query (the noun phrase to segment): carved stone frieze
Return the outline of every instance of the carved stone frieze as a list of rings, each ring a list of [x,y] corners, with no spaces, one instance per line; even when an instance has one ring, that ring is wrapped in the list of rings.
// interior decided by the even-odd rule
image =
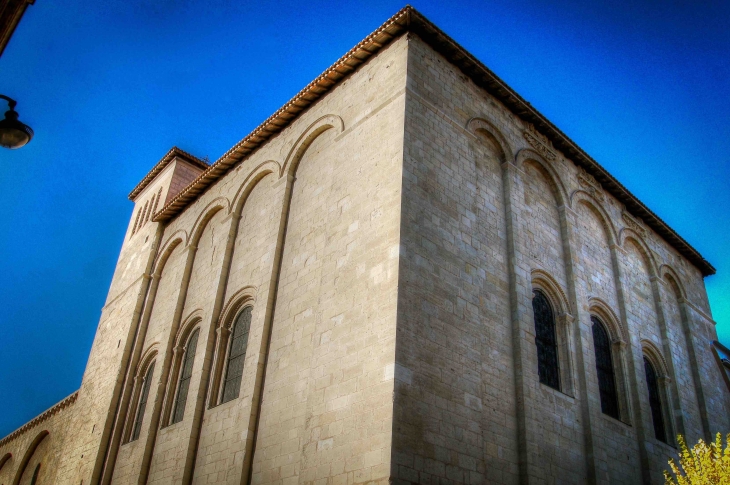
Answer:
[[[633,230],[642,237],[646,237],[646,230],[639,222],[626,212],[623,211],[622,218],[627,228],[629,228]]]
[[[581,186],[585,188],[587,192],[591,194],[594,198],[600,202],[604,202],[605,198],[603,193],[601,184],[590,174],[583,169],[582,167],[578,167],[578,180]]]
[[[526,130],[522,133],[527,142],[547,160],[552,161],[556,160],[557,156],[552,147],[552,143],[543,135],[536,130],[532,124],[528,124]]]

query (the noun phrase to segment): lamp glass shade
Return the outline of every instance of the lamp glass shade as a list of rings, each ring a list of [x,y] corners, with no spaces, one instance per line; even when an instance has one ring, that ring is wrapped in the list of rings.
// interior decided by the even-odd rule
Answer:
[[[17,112],[11,109],[5,113],[5,119],[0,121],[0,146],[12,149],[17,149],[27,144],[33,138],[33,131],[30,127],[19,121]]]

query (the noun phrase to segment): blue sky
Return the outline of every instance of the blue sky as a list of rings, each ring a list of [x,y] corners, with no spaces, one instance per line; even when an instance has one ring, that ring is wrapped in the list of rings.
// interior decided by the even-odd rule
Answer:
[[[349,2],[278,2],[126,0],[95,1],[40,1],[30,7],[0,60],[0,93],[16,98],[21,119],[34,127],[35,139],[21,151],[0,150],[0,305],[0,437],[8,433],[78,388],[132,207],[126,195],[172,145],[214,161],[344,53],[404,5],[395,1]],[[419,1],[413,5],[487,65],[605,167],[717,267],[718,275],[705,279],[719,333],[726,344],[730,341],[730,95],[730,2],[612,2],[504,0],[458,2]]]

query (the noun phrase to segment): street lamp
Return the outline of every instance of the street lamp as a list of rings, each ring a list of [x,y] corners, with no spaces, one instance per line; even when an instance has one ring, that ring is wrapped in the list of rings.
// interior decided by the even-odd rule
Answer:
[[[33,130],[28,126],[18,120],[18,114],[14,109],[17,103],[12,99],[4,95],[0,95],[0,99],[5,99],[8,103],[9,109],[5,114],[5,118],[0,123],[0,145],[6,148],[15,149],[19,148],[27,144],[33,137]]]

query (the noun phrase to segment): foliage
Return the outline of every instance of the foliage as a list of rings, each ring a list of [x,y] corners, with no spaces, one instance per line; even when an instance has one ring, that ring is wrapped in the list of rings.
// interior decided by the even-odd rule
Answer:
[[[680,467],[672,459],[668,460],[670,467],[676,478],[672,477],[669,472],[664,471],[665,485],[730,485],[730,433],[726,437],[725,449],[723,451],[722,435],[717,433],[715,441],[708,446],[701,438],[692,449],[688,449],[683,437],[678,435],[678,441],[680,450]]]

